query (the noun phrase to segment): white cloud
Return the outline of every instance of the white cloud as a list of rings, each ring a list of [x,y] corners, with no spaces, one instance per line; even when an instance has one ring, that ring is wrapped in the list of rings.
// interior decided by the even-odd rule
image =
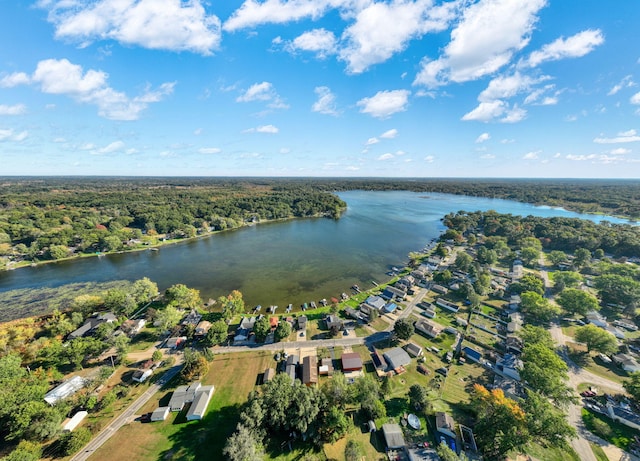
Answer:
[[[523,157],[523,159],[528,160],[534,160],[539,159],[539,154],[542,152],[540,151],[533,151],[526,153]]]
[[[630,103],[635,105],[639,105],[640,103],[640,92],[639,92],[635,94],[630,98]]]
[[[476,138],[475,143],[482,143],[490,139],[491,137],[489,133],[485,132],[486,133],[483,133]]]
[[[223,30],[231,32],[245,28],[249,28],[264,24],[272,23],[279,24],[295,21],[305,18],[317,19],[323,16],[328,9],[350,3],[348,0],[297,0],[293,1],[279,0],[267,0],[260,2],[253,0],[246,0],[231,16],[223,25]]]
[[[203,131],[202,128],[198,128],[194,130],[193,134],[196,136],[197,136],[201,135]]]
[[[427,155],[426,157],[425,155],[424,161],[427,163],[433,163],[435,159],[435,157],[431,155]]]
[[[137,120],[150,103],[159,102],[166,96],[172,93],[175,83],[163,83],[155,90],[151,90],[148,86],[143,93],[138,96],[131,98],[124,93],[115,90],[107,85],[108,73],[91,69],[85,72],[80,65],[73,64],[66,59],[48,59],[39,62],[34,73],[26,80],[21,78],[20,81],[39,85],[42,92],[50,94],[66,95],[81,103],[97,105],[99,115],[112,120]]]
[[[577,161],[581,161],[592,160],[598,157],[594,154],[584,155],[571,154],[567,154],[566,157],[568,160]]]
[[[56,138],[52,140],[54,141],[52,142],[57,143],[65,143],[67,142],[65,138],[59,137]]]
[[[505,117],[500,120],[502,123],[516,123],[521,121],[526,118],[527,111],[516,106],[510,109],[509,109]]]
[[[28,137],[28,131],[23,131],[16,133],[11,129],[0,129],[0,141],[7,141],[20,142],[24,140]]]
[[[96,148],[95,144],[91,143],[85,143],[79,146],[78,147],[79,150],[92,150]]]
[[[631,129],[627,131],[618,133],[617,136],[612,138],[598,137],[592,141],[599,144],[608,144],[623,143],[636,142],[640,141],[640,136],[638,136],[636,130]]]
[[[497,157],[493,154],[488,153],[480,156],[481,159],[493,159]]]
[[[404,50],[410,40],[419,37],[428,32],[435,32],[444,30],[453,18],[457,2],[449,2],[434,8],[431,0],[418,0],[413,2],[401,1],[395,1],[390,3],[380,2],[372,2],[357,13],[355,22],[345,30],[342,37],[346,44],[344,48],[339,52],[340,59],[347,61],[347,70],[351,73],[360,73],[366,70],[372,65],[386,61],[397,52]]]
[[[609,150],[609,154],[614,155],[625,155],[631,153],[631,151],[630,149],[622,148],[617,148],[610,151]]]
[[[5,115],[22,115],[26,113],[26,106],[23,104],[19,104],[8,106],[10,105],[4,105],[0,104],[0,116]]]
[[[366,141],[365,145],[367,145],[367,146],[376,144],[380,142],[378,138],[374,137],[371,138],[370,138]]]
[[[140,46],[145,48],[175,51],[189,51],[205,55],[209,55],[218,48],[221,38],[221,22],[216,16],[207,14],[200,0],[191,0],[187,2],[179,0],[165,0],[160,3],[156,0],[101,0],[90,2],[80,2],[64,0],[44,1],[40,4],[49,11],[48,19],[55,27],[55,38],[76,41],[83,47],[97,40],[115,40],[123,44]]]
[[[244,102],[261,101],[268,102],[268,107],[275,109],[286,109],[288,106],[277,93],[271,83],[266,81],[264,82],[254,84],[246,90],[244,94],[235,99],[238,102]]]
[[[120,141],[115,141],[97,150],[98,155],[99,154],[107,154],[115,152],[122,150],[125,145],[124,142]]]
[[[540,105],[546,106],[547,105],[556,105],[558,102],[558,98],[554,96],[546,96],[540,103]]]
[[[631,75],[627,75],[617,84],[613,86],[609,92],[606,94],[610,96],[617,94],[621,89],[627,88],[635,86],[635,84],[633,80]]]
[[[8,88],[13,87],[20,85],[29,84],[31,80],[27,74],[23,72],[17,72],[4,76],[0,81],[0,87]]]
[[[201,154],[217,154],[221,152],[221,149],[216,147],[209,147],[205,148],[199,148],[198,151]]]
[[[463,121],[478,121],[487,122],[502,115],[505,111],[505,102],[498,100],[494,101],[488,102],[482,102],[474,109],[466,114],[462,118]]]
[[[516,52],[522,49],[528,44],[530,35],[536,22],[539,10],[546,5],[546,0],[524,0],[516,2],[509,0],[481,0],[465,9],[461,20],[451,34],[451,41],[444,49],[444,54],[437,60],[424,59],[422,63],[422,67],[413,84],[434,87],[446,84],[450,81],[463,82],[477,79],[483,76],[492,74],[508,63]]]
[[[532,52],[526,64],[531,67],[535,67],[544,62],[570,58],[581,57],[589,53],[598,46],[604,43],[604,37],[601,31],[597,29],[593,30],[590,29],[579,33],[565,39],[562,37],[549,44],[543,46],[540,50]]]
[[[383,138],[388,139],[392,139],[396,137],[398,133],[398,130],[396,129],[391,129],[381,134],[380,137]]]
[[[317,57],[322,59],[336,52],[336,39],[333,33],[324,29],[316,29],[304,33],[297,37],[291,42],[287,43],[286,47],[289,51],[294,52],[298,50],[306,51],[315,53]]]
[[[381,91],[369,98],[364,98],[357,102],[357,105],[361,107],[360,112],[368,114],[374,117],[383,119],[388,117],[395,113],[405,111],[408,105],[408,98],[411,93],[407,90],[392,90],[388,91]]]
[[[380,155],[378,158],[378,160],[383,161],[389,160],[394,158],[394,155],[391,153],[387,153]]]
[[[318,99],[312,106],[312,111],[324,114],[336,116],[340,114],[336,106],[335,96],[328,87],[325,86],[315,87],[314,91],[318,97]]]
[[[259,133],[276,134],[280,131],[279,130],[276,126],[272,125],[263,125],[255,128],[251,128],[244,131],[246,133],[252,133],[254,132]]]
[[[481,92],[477,99],[481,102],[487,102],[502,99],[510,98],[519,93],[526,91],[534,85],[548,78],[549,77],[542,77],[535,79],[517,72],[509,76],[500,76],[491,80],[487,88]]]

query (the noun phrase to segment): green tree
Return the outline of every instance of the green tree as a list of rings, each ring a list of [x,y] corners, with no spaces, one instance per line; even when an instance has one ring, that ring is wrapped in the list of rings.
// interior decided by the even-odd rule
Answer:
[[[345,447],[345,461],[360,461],[362,458],[362,449],[359,443],[353,439],[349,439]]]
[[[541,444],[548,444],[558,447],[562,447],[567,445],[568,439],[575,438],[577,434],[576,429],[570,425],[567,419],[567,415],[554,406],[545,396],[539,393],[531,391],[527,391],[527,398],[522,402],[522,407],[526,415],[526,425],[529,435],[537,442]]]
[[[42,453],[42,448],[41,444],[34,442],[26,440],[22,440],[12,452],[8,455],[2,458],[2,461],[37,461],[41,459]]]
[[[547,299],[535,292],[525,292],[521,294],[521,306],[523,311],[527,314],[528,318],[537,322],[547,323],[549,321],[560,313],[559,307],[553,304]]]
[[[227,338],[228,334],[228,326],[224,320],[219,320],[211,324],[212,325],[204,339],[205,345],[210,346],[219,345],[225,342]]]
[[[217,302],[221,307],[223,316],[226,320],[232,318],[237,315],[244,313],[245,309],[245,306],[242,294],[239,290],[233,290],[230,294],[226,296],[222,296],[218,298]]]
[[[248,428],[240,423],[233,434],[228,438],[223,451],[224,457],[230,461],[260,461],[264,459],[264,448],[262,444]]]
[[[274,332],[274,338],[277,343],[287,338],[291,333],[291,326],[288,322],[284,321],[280,321]]]
[[[567,256],[565,252],[563,251],[557,250],[553,250],[547,254],[547,256],[550,262],[555,266],[556,266],[561,263],[563,263],[567,261]]]
[[[534,266],[540,257],[540,252],[538,249],[531,247],[525,247],[521,249],[520,256],[526,266],[530,267]]]
[[[573,315],[577,314],[583,316],[587,314],[587,312],[595,310],[596,312],[600,307],[597,298],[585,291],[574,288],[567,288],[558,295],[555,299],[556,301],[568,314]]]
[[[327,402],[344,410],[347,404],[353,401],[353,387],[350,386],[342,372],[334,372],[331,380],[325,381],[321,389],[322,392]]]
[[[492,265],[496,263],[498,259],[498,255],[496,251],[497,250],[489,249],[485,246],[480,246],[477,251],[477,254],[476,258],[479,263],[483,265]]]
[[[457,269],[465,272],[469,270],[473,262],[473,257],[465,252],[459,252],[456,257],[454,265]]]
[[[612,334],[607,331],[592,324],[587,324],[587,325],[576,328],[575,337],[576,340],[585,344],[589,352],[594,351],[600,352],[604,354],[612,354],[616,352],[618,348],[617,339]]]
[[[158,349],[155,349],[152,355],[152,359],[154,362],[158,362],[162,360],[163,356],[163,352]]]
[[[544,295],[544,288],[545,290],[544,282],[541,278],[536,276],[532,274],[525,274],[519,281],[512,284],[510,288],[511,291],[517,293],[529,292],[534,292],[540,295]]]
[[[104,251],[109,252],[121,250],[123,246],[121,238],[115,235],[109,235],[103,238],[103,247]]]
[[[519,335],[525,345],[532,344],[541,344],[550,349],[552,349],[555,347],[555,343],[549,331],[543,327],[527,324],[519,331]]]
[[[640,372],[634,372],[630,374],[629,379],[624,381],[623,385],[626,391],[638,402],[640,402]]]
[[[557,271],[553,273],[554,287],[554,292],[560,292],[566,288],[572,288],[576,287],[581,283],[583,279],[582,275],[577,272],[571,271]]]
[[[595,278],[595,286],[602,300],[603,304],[615,304],[624,306],[633,310],[640,305],[640,282],[637,281],[630,277],[616,274],[605,274]]]
[[[566,384],[568,377],[567,372],[568,368],[564,361],[553,350],[543,343],[542,342],[525,345],[522,356],[523,367],[520,373],[523,380],[534,390],[538,391],[555,402],[561,404],[572,402],[575,398],[572,391]]]
[[[415,331],[414,327],[411,321],[407,319],[400,319],[395,322],[393,331],[394,331],[395,336],[402,340],[407,340],[411,338]]]
[[[574,257],[573,266],[580,268],[584,266],[590,262],[592,256],[590,251],[585,248],[577,248],[574,253]]]
[[[168,304],[164,309],[156,311],[156,317],[154,323],[157,323],[160,333],[164,333],[165,331],[169,330],[178,324],[182,317],[182,312],[177,309],[173,304]]]
[[[145,277],[134,282],[131,289],[131,293],[135,300],[139,304],[146,304],[158,297],[159,293],[157,284],[146,277]]]
[[[253,330],[256,338],[256,341],[261,343],[265,341],[267,336],[271,330],[270,324],[268,318],[265,316],[258,318],[254,324]]]
[[[184,354],[184,364],[180,374],[185,381],[192,381],[205,375],[209,367],[209,363],[201,353],[192,349],[185,349]]]
[[[334,442],[340,439],[347,433],[351,426],[350,420],[346,415],[344,411],[337,406],[330,406],[323,419],[322,429],[323,435],[323,439],[330,442]]]
[[[64,258],[68,256],[69,254],[69,250],[67,246],[61,245],[51,245],[49,248],[48,252],[51,259],[55,259],[55,260]]]
[[[90,430],[85,427],[81,427],[71,432],[65,433],[60,439],[60,445],[62,448],[62,453],[66,456],[70,456],[78,451],[90,441],[92,436]]]
[[[428,404],[428,390],[424,386],[417,384],[413,384],[409,389],[408,395],[411,407],[417,410],[422,410],[426,408]]]
[[[433,280],[438,283],[443,284],[447,284],[451,281],[452,277],[452,272],[447,269],[436,272],[433,276]]]
[[[454,451],[449,448],[445,442],[441,442],[436,448],[436,452],[441,461],[468,461],[468,459],[464,453],[457,455]]]
[[[183,284],[176,284],[166,289],[165,293],[165,297],[168,303],[180,308],[187,309],[196,309],[202,305],[202,299],[201,301],[199,290],[189,288]]]

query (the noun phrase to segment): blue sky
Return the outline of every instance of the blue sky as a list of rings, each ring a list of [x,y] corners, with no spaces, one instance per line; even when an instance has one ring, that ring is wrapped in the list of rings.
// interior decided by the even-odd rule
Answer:
[[[610,4],[597,0],[462,0],[458,1],[284,0],[209,1],[195,0],[23,0],[1,2],[0,24],[0,175],[327,176],[440,177],[551,177],[640,178],[640,2],[627,0]]]

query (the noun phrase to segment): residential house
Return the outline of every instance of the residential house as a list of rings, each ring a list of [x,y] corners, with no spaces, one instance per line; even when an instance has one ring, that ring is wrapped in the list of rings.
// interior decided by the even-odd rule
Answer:
[[[86,383],[85,379],[79,376],[73,376],[45,394],[44,400],[51,405],[52,405],[71,396],[84,387],[85,387]]]
[[[406,292],[400,289],[391,286],[387,286],[384,290],[380,296],[381,297],[387,300],[391,300],[395,299],[404,300],[406,297]]]
[[[322,375],[327,375],[329,376],[333,375],[334,368],[333,366],[333,362],[331,358],[324,358],[321,360],[321,364],[319,368],[319,374]]]
[[[317,357],[313,355],[303,357],[302,376],[302,382],[307,386],[312,386],[317,384],[318,380],[318,376]]]
[[[524,270],[522,261],[517,259],[515,260],[514,260],[512,265],[511,276],[512,280],[517,280],[521,279],[524,274]]]
[[[386,313],[393,313],[397,308],[398,307],[396,303],[391,302],[387,304],[386,304],[383,310]]]
[[[640,371],[640,365],[637,361],[632,355],[622,353],[612,356],[613,361],[621,367],[625,372],[630,373]]]
[[[94,314],[85,320],[82,326],[72,332],[68,334],[68,339],[74,339],[78,338],[83,337],[94,332],[96,328],[100,325],[104,323],[112,323],[117,321],[117,317],[111,312],[105,312],[107,313]]]
[[[515,311],[520,309],[521,302],[521,298],[520,295],[515,294],[510,296],[509,304],[508,305],[509,309],[513,310]]]
[[[431,287],[431,290],[436,293],[438,294],[445,295],[447,294],[449,290],[445,287],[441,285],[437,284],[433,284]]]
[[[71,432],[85,419],[88,413],[87,411],[79,411],[74,414],[72,418],[65,423],[62,428],[63,432]]]
[[[291,364],[287,364],[286,367],[285,372],[290,378],[292,383],[295,381],[296,377],[296,369],[297,369],[296,365]]]
[[[171,412],[177,412],[181,411],[184,407],[186,403],[186,398],[187,390],[189,386],[185,385],[181,385],[176,388],[173,393],[169,402],[169,407]]]
[[[131,337],[132,337],[139,333],[143,329],[146,324],[146,319],[138,319],[136,320],[127,320],[123,322],[120,328],[124,333]]]
[[[517,381],[522,381],[518,370],[521,370],[523,366],[523,362],[515,354],[510,353],[506,354],[496,362],[496,370],[504,376],[513,379]]]
[[[466,346],[462,348],[462,352],[467,359],[477,363],[480,363],[482,356],[482,354],[474,349],[468,346]]]
[[[197,310],[193,309],[182,319],[181,324],[182,326],[191,325],[195,326],[201,321],[202,317],[202,316]]]
[[[200,386],[198,382],[198,386],[193,397],[192,403],[186,415],[187,421],[200,420],[204,417],[205,414],[215,389],[213,385],[205,386]]]
[[[378,350],[374,348],[374,349],[371,353],[372,361],[376,370],[383,372],[385,372],[388,367],[388,366],[384,357],[380,354]]]
[[[419,357],[423,355],[423,348],[418,345],[414,343],[407,343],[409,344],[405,345],[405,349],[410,356],[415,357]]]
[[[264,373],[263,378],[263,382],[265,383],[270,381],[274,378],[276,374],[276,370],[273,368],[267,368]]]
[[[253,330],[255,323],[258,319],[254,316],[250,316],[252,317],[243,317],[240,322],[238,329],[245,329],[249,331]]]
[[[605,329],[609,326],[607,321],[605,317],[603,316],[598,312],[594,310],[590,311],[586,315],[587,322],[599,327]]]
[[[302,316],[297,317],[297,329],[302,331],[306,330],[307,326],[307,317],[304,315],[300,315]]]
[[[360,320],[361,318],[361,314],[357,311],[350,307],[346,307],[344,311],[346,316],[352,319],[356,320]]]
[[[414,326],[416,331],[421,333],[425,335],[430,338],[434,338],[438,336],[442,331],[442,327],[438,324],[437,324],[425,319],[420,320],[415,322]]]
[[[456,304],[446,300],[442,298],[437,298],[435,303],[437,306],[447,310],[454,313],[457,313],[460,308],[460,306]]]
[[[201,320],[197,325],[194,332],[194,336],[201,337],[206,336],[212,324],[208,321],[204,320]]]
[[[142,383],[153,374],[153,371],[151,368],[144,370],[135,370],[132,376],[132,380],[139,383]]]
[[[457,438],[455,427],[455,422],[452,417],[448,414],[444,412],[436,412],[435,418],[436,424],[436,430],[440,433],[450,437],[454,439],[458,439]]]
[[[344,353],[341,359],[343,372],[347,372],[356,371],[362,370],[363,366],[362,360],[359,354],[354,352],[349,353]]]
[[[343,327],[343,323],[342,321],[337,315],[333,314],[330,314],[325,317],[325,322],[327,329],[331,330],[332,328],[336,328],[340,331]]]
[[[386,351],[383,355],[390,369],[396,371],[403,370],[405,366],[411,363],[411,359],[407,352],[403,348],[397,347]]]
[[[367,305],[367,307],[372,308],[373,308],[379,311],[385,307],[386,301],[381,297],[376,295],[372,295],[367,298],[363,304]]]
[[[154,410],[151,415],[150,420],[150,421],[154,422],[159,421],[165,421],[168,416],[170,412],[170,408],[167,406],[163,406],[165,407],[159,407]]]
[[[187,341],[187,337],[185,336],[181,336],[177,337],[172,337],[168,338],[165,342],[165,347],[169,348],[170,349],[176,349],[180,347]]]
[[[275,316],[273,316],[269,318],[269,321],[271,329],[274,330],[276,329],[279,323],[279,317]]]
[[[523,349],[523,341],[519,337],[510,335],[505,338],[505,348],[507,351],[518,355],[522,353]]]

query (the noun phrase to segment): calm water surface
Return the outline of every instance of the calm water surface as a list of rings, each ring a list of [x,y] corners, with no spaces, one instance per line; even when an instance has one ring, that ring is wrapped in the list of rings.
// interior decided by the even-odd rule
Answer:
[[[381,281],[391,266],[402,266],[407,260],[408,253],[422,248],[445,229],[440,220],[448,212],[486,210],[521,215],[579,217],[596,221],[606,219],[611,222],[625,222],[616,218],[582,215],[561,210],[502,200],[451,195],[404,192],[374,192],[351,191],[338,194],[348,205],[348,211],[337,221],[322,218],[262,224],[162,248],[158,251],[145,251],[68,261],[0,273],[0,291],[21,288],[53,286],[82,281],[136,280],[146,276],[157,283],[161,290],[178,282],[199,289],[204,299],[221,295],[238,288],[243,294],[247,305],[296,305],[349,292],[349,287],[357,283],[363,288],[372,287],[372,280]]]

